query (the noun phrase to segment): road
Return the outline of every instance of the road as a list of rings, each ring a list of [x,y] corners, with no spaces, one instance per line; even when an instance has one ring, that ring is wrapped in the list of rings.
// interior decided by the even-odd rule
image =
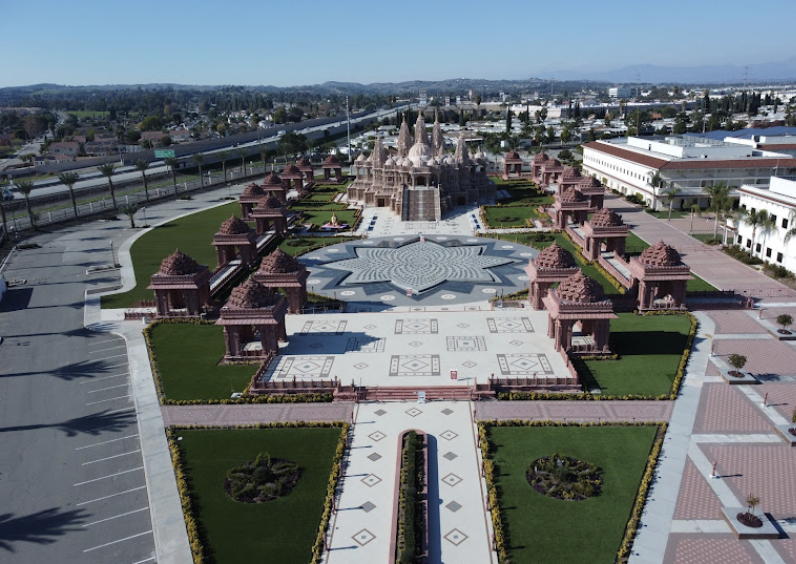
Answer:
[[[95,230],[89,236],[79,227],[37,237],[43,248],[15,253],[3,274],[10,281],[23,279],[27,282],[11,287],[0,303],[0,386],[0,543],[0,562],[22,563],[63,562],[132,564],[155,561],[154,543],[133,398],[130,391],[127,351],[122,337],[83,329],[84,290],[93,287],[107,287],[119,280],[116,273],[86,275],[87,266],[109,263],[107,240],[116,236],[111,225],[107,233]]]

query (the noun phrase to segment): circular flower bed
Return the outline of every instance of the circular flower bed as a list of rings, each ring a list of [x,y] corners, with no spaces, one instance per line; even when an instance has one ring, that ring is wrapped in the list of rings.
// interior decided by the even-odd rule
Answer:
[[[788,429],[788,431],[791,435],[796,436],[796,427],[792,427]]]
[[[736,370],[731,370],[729,371],[728,372],[729,376],[736,378],[743,378],[745,374],[741,372]]]
[[[261,503],[269,501],[288,495],[295,486],[300,476],[300,469],[295,463],[281,458],[273,458],[267,453],[260,453],[255,460],[229,470],[224,485],[225,492],[231,498],[237,501],[247,503]]]
[[[571,457],[566,457],[555,452],[552,456],[539,458],[531,463],[526,472],[526,477],[529,483],[538,493],[558,500],[579,501],[598,495],[601,489],[603,480],[598,468],[593,464]]]
[[[790,335],[792,332],[789,330],[783,329],[779,329],[776,331],[780,334],[785,335]]]
[[[754,528],[758,528],[763,526],[762,520],[758,517],[747,512],[739,512],[736,516],[739,522],[748,527]]]

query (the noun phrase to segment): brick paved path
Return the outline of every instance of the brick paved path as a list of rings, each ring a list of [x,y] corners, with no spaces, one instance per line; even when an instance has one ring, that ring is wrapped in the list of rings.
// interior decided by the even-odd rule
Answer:
[[[163,406],[162,410],[165,426],[178,425],[216,425],[220,426],[293,421],[343,421],[351,422],[353,403],[341,402],[336,403],[274,404],[224,405],[168,406]]]

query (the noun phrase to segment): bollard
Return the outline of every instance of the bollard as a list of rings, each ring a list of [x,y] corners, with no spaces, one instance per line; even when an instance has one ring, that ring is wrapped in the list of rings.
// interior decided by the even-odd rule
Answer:
[[[764,396],[762,405],[765,407],[768,407],[767,401],[768,393],[767,391]]]
[[[710,477],[712,478],[716,478],[718,477],[716,473],[716,466],[717,464],[715,460],[712,465],[712,471]]]

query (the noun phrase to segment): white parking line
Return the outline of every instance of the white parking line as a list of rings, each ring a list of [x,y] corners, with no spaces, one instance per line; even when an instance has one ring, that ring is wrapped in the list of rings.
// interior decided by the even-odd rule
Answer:
[[[116,355],[108,356],[101,359],[102,360],[106,360],[110,359],[123,357],[127,357],[127,353],[125,352],[126,353]]]
[[[126,346],[122,344],[120,345],[104,349],[89,351],[90,354],[93,354],[123,348]]]
[[[103,367],[106,369],[110,369],[122,367],[126,367],[129,365],[126,362],[121,364],[111,366]]]
[[[99,459],[83,463],[82,466],[86,466],[87,465],[112,459],[141,452],[141,449],[132,451]]]
[[[146,559],[138,561],[132,564],[143,564],[147,562],[151,562],[155,560],[157,558],[153,557],[151,557]]]
[[[129,383],[125,383],[125,384],[118,385],[100,389],[95,390],[87,392],[90,393],[88,394],[101,392],[117,388],[130,386],[129,385]]]
[[[86,406],[94,405],[96,404],[114,400],[127,398],[131,397],[131,394],[127,394],[127,395],[101,400],[86,403]]]
[[[140,537],[144,535],[151,534],[153,530],[149,530],[144,532],[121,539],[90,548],[83,551],[85,553],[93,551],[102,548],[121,542]]]
[[[90,380],[80,382],[81,385],[94,383],[94,382],[111,378],[114,378],[122,376],[128,376],[130,372],[124,372],[119,374],[97,378],[93,378]]]
[[[138,437],[140,434],[129,435],[124,437],[118,438],[91,444],[75,448],[75,450],[81,450],[110,443],[131,438]]]
[[[134,411],[135,408],[131,406],[132,407],[129,407],[113,410],[108,411],[103,414],[107,415],[129,411]]]
[[[89,343],[86,347],[99,346],[104,345],[112,343],[118,343],[122,342],[118,339],[107,339],[109,340],[105,340],[97,342]]]
[[[127,490],[99,498],[94,499],[83,502],[77,503],[76,506],[81,506],[100,501],[114,497],[141,490],[146,488],[146,486],[142,486],[128,490]]]
[[[74,484],[73,486],[79,486],[91,483],[110,478],[134,472],[143,469],[143,466],[135,468],[128,470],[122,471],[117,473],[86,481]]]
[[[118,515],[93,522],[82,525],[84,528],[119,518],[140,512],[145,511],[149,509],[149,507],[145,507],[135,510],[131,511]]]

